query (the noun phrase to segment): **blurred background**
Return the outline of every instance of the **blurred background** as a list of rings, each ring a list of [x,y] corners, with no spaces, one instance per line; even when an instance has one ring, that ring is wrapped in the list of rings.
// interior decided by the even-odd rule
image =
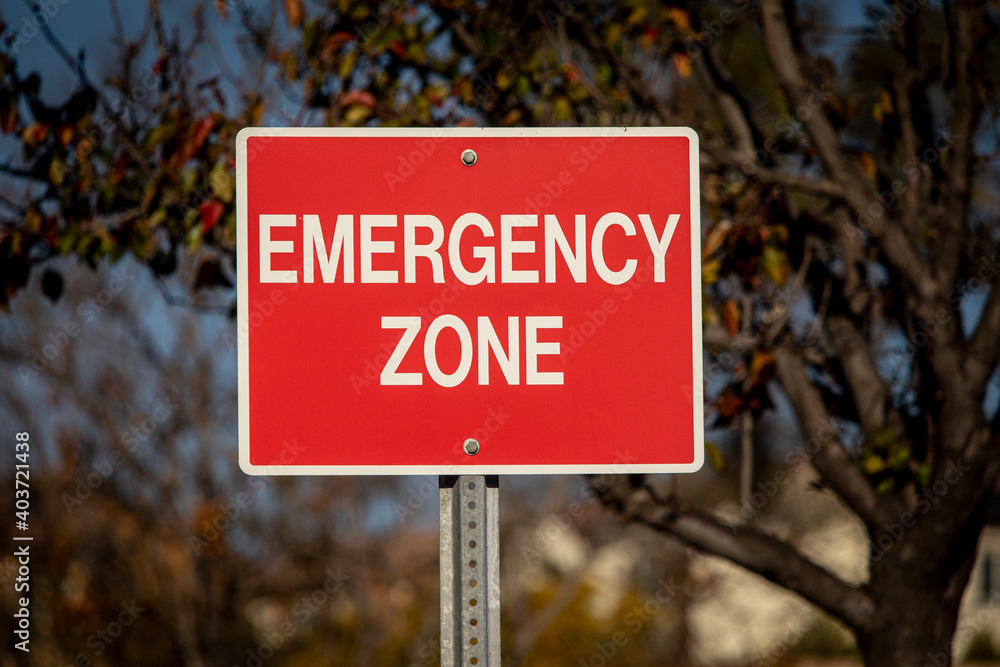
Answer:
[[[0,592],[3,665],[282,665],[439,665],[438,480],[432,477],[246,477],[237,465],[234,139],[242,126],[689,125],[702,137],[707,460],[702,472],[625,481],[680,509],[696,508],[721,531],[705,543],[628,510],[620,489],[578,476],[504,476],[501,481],[501,610],[504,665],[851,666],[865,664],[858,639],[925,627],[881,605],[923,585],[924,569],[906,577],[907,562],[929,552],[881,517],[955,501],[954,520],[973,532],[940,537],[946,571],[949,644],[921,653],[922,664],[1000,665],[1000,597],[997,586],[1000,533],[993,520],[996,454],[950,459],[937,444],[949,389],[933,355],[940,349],[984,349],[985,375],[971,402],[977,427],[996,441],[998,385],[991,343],[997,242],[997,3],[782,2],[808,84],[797,101],[758,2],[361,2],[305,0],[2,1],[0,20],[0,439],[10,444],[0,462]],[[956,341],[919,342],[928,329],[915,283],[892,248],[912,241],[921,260],[948,244],[935,218],[953,211],[951,173],[965,168],[960,249],[940,297],[960,324]],[[30,654],[14,649],[18,607],[13,444],[17,432],[30,432]],[[758,532],[820,566],[846,591],[871,595],[854,610],[792,581],[785,561],[744,555]],[[858,217],[815,118],[835,129],[839,154],[882,201],[903,240]],[[838,444],[841,462],[800,454],[823,422]],[[870,364],[857,377],[839,320],[848,321]],[[849,477],[889,514],[861,516],[868,504],[843,498]],[[934,492],[955,459],[974,466],[960,484]],[[899,557],[901,577],[873,586],[876,565]],[[815,423],[799,400],[810,391],[827,412]],[[959,94],[975,98],[964,117]]]

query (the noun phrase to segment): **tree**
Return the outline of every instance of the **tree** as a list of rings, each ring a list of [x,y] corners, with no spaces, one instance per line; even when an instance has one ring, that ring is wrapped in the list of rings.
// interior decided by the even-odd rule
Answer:
[[[574,0],[388,2],[360,5],[337,0],[320,10],[284,0],[285,32],[276,18],[229,0],[214,3],[222,19],[241,21],[256,86],[242,87],[239,105],[225,100],[225,82],[196,79],[192,63],[205,23],[199,13],[189,45],[167,35],[154,0],[148,27],[156,63],[141,77],[134,72],[144,48],[117,31],[120,72],[103,87],[90,82],[83,60],[53,46],[78,75],[79,89],[57,107],[41,102],[39,76],[21,73],[12,41],[1,54],[0,129],[19,138],[25,159],[3,166],[8,175],[40,184],[0,222],[0,273],[5,301],[26,283],[29,271],[59,251],[89,261],[131,252],[160,276],[171,272],[183,247],[205,249],[196,287],[227,286],[233,259],[233,137],[240,126],[273,121],[338,125],[690,125],[699,131],[707,232],[704,239],[705,339],[714,379],[726,388],[709,396],[709,414],[720,424],[736,424],[741,432],[741,523],[732,526],[641,476],[590,480],[603,502],[623,516],[762,574],[840,619],[855,633],[867,665],[950,664],[952,635],[1000,468],[1000,415],[987,390],[1000,358],[1000,289],[996,289],[998,228],[995,202],[998,16],[987,3],[956,0],[940,8],[912,0],[893,0],[869,8],[860,28],[831,27],[823,6],[771,0],[708,3]],[[835,494],[867,527],[871,548],[868,583],[854,587],[755,525],[754,483],[785,483],[753,479],[753,428],[778,386],[794,407],[805,441],[788,460],[814,468],[823,493]],[[150,81],[144,101],[133,94],[139,82]]]

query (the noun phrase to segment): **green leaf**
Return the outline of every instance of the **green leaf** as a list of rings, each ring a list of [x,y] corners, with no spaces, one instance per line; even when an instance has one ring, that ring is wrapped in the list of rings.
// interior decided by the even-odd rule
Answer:
[[[778,286],[783,286],[787,280],[790,270],[789,262],[786,253],[771,245],[768,245],[764,247],[761,259],[761,265],[768,277]]]
[[[195,225],[189,229],[186,239],[189,253],[194,254],[201,245],[203,238],[203,231],[201,225]]]
[[[572,108],[568,100],[564,97],[559,97],[554,104],[553,112],[556,119],[562,121],[568,120],[572,113]]]
[[[895,439],[892,429],[888,428],[881,428],[872,433],[872,445],[877,448],[888,449],[893,444]]]
[[[235,195],[235,178],[231,171],[227,168],[223,162],[218,162],[212,169],[209,176],[211,189],[215,197],[221,201],[227,203],[231,203]]]
[[[182,190],[185,194],[189,194],[195,187],[197,183],[199,174],[197,168],[188,168],[183,171],[181,177],[181,186]]]
[[[932,466],[928,463],[923,463],[917,467],[917,476],[921,487],[926,487],[929,485],[932,472]]]
[[[709,460],[710,463],[717,473],[722,474],[726,471],[726,462],[725,457],[718,447],[709,441],[705,441],[705,449],[708,454]]]
[[[608,45],[613,47],[617,45],[621,39],[622,35],[622,25],[616,23],[609,26],[606,35],[606,42]]]

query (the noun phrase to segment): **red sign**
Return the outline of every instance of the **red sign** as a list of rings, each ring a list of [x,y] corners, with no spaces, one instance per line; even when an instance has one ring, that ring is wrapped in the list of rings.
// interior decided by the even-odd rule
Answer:
[[[677,472],[697,470],[703,463],[703,435],[698,145],[696,133],[685,128],[487,129],[247,129],[237,139],[239,427],[240,467],[250,474],[477,474],[551,472]]]

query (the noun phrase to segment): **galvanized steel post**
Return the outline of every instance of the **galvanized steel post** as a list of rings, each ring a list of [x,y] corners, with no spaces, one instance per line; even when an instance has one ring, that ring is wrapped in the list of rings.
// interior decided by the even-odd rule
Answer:
[[[497,475],[439,476],[440,532],[441,643],[441,667],[464,667],[470,665],[485,667],[500,667],[499,510],[499,480]]]

